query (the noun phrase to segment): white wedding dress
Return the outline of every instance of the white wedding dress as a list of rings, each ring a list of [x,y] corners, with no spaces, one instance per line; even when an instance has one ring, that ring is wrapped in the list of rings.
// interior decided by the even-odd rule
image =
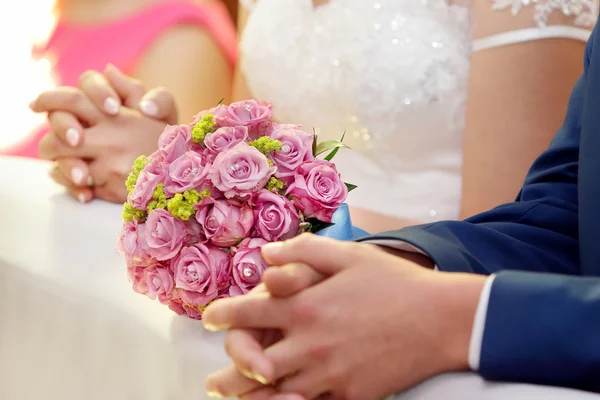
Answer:
[[[450,5],[447,0],[332,0],[316,8],[311,0],[246,0],[241,3],[251,12],[241,39],[241,68],[253,97],[273,102],[276,118],[282,122],[300,124],[306,130],[316,129],[320,139],[339,139],[346,131],[346,142],[353,150],[339,152],[335,160],[345,180],[359,186],[348,198],[350,205],[397,217],[426,222],[458,218],[461,187],[461,151],[470,53],[474,51],[525,41],[556,37],[586,41],[596,20],[599,0],[485,0],[498,12],[518,13],[534,7],[535,15],[530,28],[501,34],[471,42],[469,8],[463,5]],[[551,13],[573,15],[573,26],[546,26]]]

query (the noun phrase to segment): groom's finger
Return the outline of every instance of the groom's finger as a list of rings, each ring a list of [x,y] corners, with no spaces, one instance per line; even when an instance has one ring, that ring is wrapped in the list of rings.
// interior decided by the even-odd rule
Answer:
[[[206,309],[203,314],[203,322],[206,329],[212,331],[217,331],[235,328],[241,328],[282,329],[288,327],[290,323],[290,310],[291,304],[288,299],[281,299],[273,298],[266,292],[262,293],[258,292],[247,296],[239,296],[217,300]]]
[[[272,265],[283,265],[291,263],[301,263],[308,264],[316,270],[328,276],[336,274],[341,270],[350,267],[355,264],[364,257],[363,247],[358,244],[351,242],[343,242],[332,239],[309,234],[304,234],[284,242],[275,242],[267,244],[262,247],[262,254],[266,261]]]
[[[306,264],[298,263],[291,263],[278,268],[269,268],[264,273],[262,279],[267,289],[272,296],[277,297],[288,297],[319,283],[326,279],[325,275],[315,270]]]

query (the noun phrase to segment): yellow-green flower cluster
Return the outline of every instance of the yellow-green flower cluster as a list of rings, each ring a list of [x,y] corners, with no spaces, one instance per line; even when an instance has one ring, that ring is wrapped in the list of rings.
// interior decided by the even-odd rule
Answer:
[[[249,145],[254,147],[262,153],[267,155],[273,152],[281,150],[282,145],[281,141],[272,139],[271,137],[263,136],[249,143]]]
[[[175,217],[179,218],[184,221],[186,221],[196,213],[194,206],[199,203],[202,199],[211,195],[210,191],[206,189],[200,193],[193,189],[184,192],[183,194],[177,194],[167,202],[167,210]]]
[[[268,181],[265,187],[268,191],[272,191],[274,190],[278,192],[283,190],[284,188],[284,182],[274,177],[271,177]]]
[[[125,184],[127,188],[129,194],[131,194],[135,186],[140,173],[148,163],[149,161],[148,157],[141,155],[136,159],[132,168],[132,172],[129,174]]]
[[[137,222],[142,222],[146,219],[146,215],[147,215],[145,211],[136,209],[135,207],[125,202],[123,210],[122,215],[123,220],[130,222],[134,220],[139,221]]]
[[[202,313],[204,312],[207,307],[208,309],[208,307],[212,302],[208,303],[207,305],[203,306],[198,306],[196,307],[199,312]]]
[[[167,198],[164,192],[164,184],[158,184],[155,189],[153,194],[152,199],[149,203],[147,208],[149,213],[157,209],[167,209]]]
[[[192,141],[196,143],[203,143],[205,138],[207,134],[212,132],[215,126],[214,119],[213,115],[207,114],[202,117],[200,121],[196,123],[192,129]]]

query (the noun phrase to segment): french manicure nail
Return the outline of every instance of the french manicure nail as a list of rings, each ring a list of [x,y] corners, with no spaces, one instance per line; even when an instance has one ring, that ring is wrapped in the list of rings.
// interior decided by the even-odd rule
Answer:
[[[77,185],[79,185],[83,183],[83,181],[84,173],[82,169],[78,167],[76,167],[71,170],[71,177],[73,182]]]
[[[107,97],[104,103],[104,108],[107,113],[111,115],[115,115],[119,112],[120,104],[117,100],[111,97]]]
[[[249,370],[240,369],[240,372],[249,379],[256,381],[264,385],[268,384],[268,380],[262,375],[259,373],[248,371]]]
[[[158,113],[158,107],[157,105],[154,101],[146,99],[140,102],[140,110],[147,116],[151,117],[155,117]]]
[[[34,100],[30,102],[28,106],[29,106],[30,109],[34,109],[33,108],[36,102],[36,100]]]
[[[214,398],[224,398],[224,397],[221,393],[214,391],[208,391],[207,394],[209,397]]]
[[[93,179],[91,175],[89,176],[88,177],[86,181],[86,185],[89,186],[93,186]]]
[[[222,331],[227,329],[227,326],[220,326],[212,324],[206,323],[206,321],[204,324],[204,328],[209,331],[214,332]]]
[[[261,375],[256,373],[251,373],[251,377],[250,378],[264,385],[268,384],[268,380]]]
[[[67,141],[72,147],[76,147],[78,145],[80,136],[79,132],[74,128],[69,128],[66,132],[66,137]]]
[[[79,202],[81,203],[85,203],[86,201],[86,197],[83,193],[79,193],[77,197]]]

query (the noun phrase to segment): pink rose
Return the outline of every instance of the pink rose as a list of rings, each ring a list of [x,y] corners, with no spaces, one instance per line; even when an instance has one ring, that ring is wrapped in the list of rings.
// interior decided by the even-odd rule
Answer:
[[[168,125],[159,138],[158,143],[158,148],[164,162],[171,163],[188,151],[188,146],[191,141],[191,130],[189,126],[185,125]]]
[[[248,137],[248,129],[244,126],[239,126],[235,127],[223,127],[218,129],[213,133],[207,135],[204,141],[208,153],[216,157],[220,152],[221,153],[234,147],[238,144],[245,141]]]
[[[187,233],[186,238],[184,242],[184,246],[188,246],[193,245],[197,243],[206,243],[207,239],[204,234],[203,228],[194,218],[190,218],[186,223],[187,227]],[[203,204],[208,201],[212,201],[212,198],[206,198],[199,204]]]
[[[216,247],[208,245],[196,244],[196,245],[184,248],[172,265],[174,273],[176,287],[181,290],[180,295],[184,303],[191,306],[204,306],[217,297],[220,291],[226,289],[218,285],[223,285],[222,278],[223,274],[229,275],[231,265],[229,255],[222,250]]]
[[[336,169],[334,164],[324,160],[314,160],[313,162],[302,165],[299,169],[294,181],[289,187],[286,194],[290,196],[298,209],[303,212],[306,217],[312,218],[316,218],[324,222],[330,222],[333,214],[337,209],[346,199],[348,192],[347,188]]]
[[[252,209],[246,205],[237,206],[230,203],[226,200],[217,200],[209,203],[205,202],[199,206],[196,215],[196,219],[203,227],[204,233],[207,239],[217,246],[222,247],[229,247],[237,244],[249,235],[251,229],[254,223],[254,215]]]
[[[144,234],[145,228],[145,224],[134,221],[132,222],[125,222],[122,228],[120,236],[117,243],[117,250],[128,258],[139,260],[149,258],[148,249]]]
[[[265,126],[272,117],[272,105],[266,102],[251,100],[246,100],[230,104],[226,109],[224,114],[221,108],[220,112],[213,114],[215,122],[219,127],[223,127],[228,126],[232,127],[239,126],[244,126],[248,128],[250,136],[254,138],[258,132],[266,129]]]
[[[292,182],[295,172],[299,166],[306,162],[314,159],[312,152],[312,147],[314,136],[300,130],[294,125],[276,125],[269,136],[273,139],[278,140],[283,144],[279,151],[272,153],[271,158],[278,169],[275,176],[288,184]]]
[[[145,210],[148,204],[151,200],[155,189],[158,184],[163,182],[166,175],[162,165],[158,160],[154,160],[150,164],[146,165],[138,177],[136,184],[128,200],[129,204],[140,210]]]
[[[163,209],[157,209],[149,214],[146,223],[145,236],[148,247],[149,254],[156,259],[160,261],[168,260],[174,257],[178,253],[182,246],[187,232],[186,226],[184,222],[174,217],[167,211]]]
[[[173,277],[170,270],[162,266],[156,266],[146,268],[145,275],[148,291],[147,296],[154,301],[157,297],[162,304],[168,304],[168,301],[172,298],[173,294],[174,284]]]
[[[200,320],[202,319],[202,314],[197,307],[190,306],[186,304],[183,304],[183,309],[186,314],[188,317],[193,319]]]
[[[182,299],[171,299],[168,303],[168,307],[173,311],[179,315],[183,315],[185,312],[183,304],[181,300]]]
[[[278,194],[263,189],[259,194],[256,200],[256,204],[254,209],[256,233],[269,242],[288,239],[297,235],[299,224],[299,215],[293,204],[286,198]]]
[[[181,193],[194,188],[200,192],[204,190],[206,181],[210,170],[210,164],[207,163],[200,154],[192,151],[188,151],[169,165],[169,179],[164,189],[167,195],[171,196],[177,193]]]
[[[132,285],[133,290],[137,293],[145,295],[148,293],[148,288],[147,283],[145,277],[145,271],[146,267],[138,264],[134,262],[128,261],[127,272],[129,281]]]
[[[268,266],[262,257],[261,252],[261,247],[269,242],[263,239],[256,238],[254,239],[246,239],[240,245],[232,259],[232,272],[233,282],[229,292],[230,296],[233,296],[247,293],[253,288],[260,283],[262,275],[265,270]]]
[[[276,171],[276,167],[270,167],[267,158],[255,148],[250,146],[245,143],[240,143],[233,148],[225,152],[221,153],[215,158],[210,174],[210,178],[215,187],[224,193],[225,197],[230,198],[237,197],[241,199],[246,199],[250,198],[252,194],[260,191],[265,185],[269,179]]]
[[[223,104],[219,104],[219,105],[208,110],[203,111],[195,115],[193,121],[191,125],[192,127],[196,125],[200,120],[201,122],[202,117],[209,114],[213,116],[214,119],[226,118],[228,114],[228,106]]]

